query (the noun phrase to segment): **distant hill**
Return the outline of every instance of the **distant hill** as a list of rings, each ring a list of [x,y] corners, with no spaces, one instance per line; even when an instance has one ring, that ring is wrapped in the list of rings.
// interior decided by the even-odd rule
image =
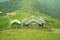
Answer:
[[[58,0],[7,0],[3,1],[3,0],[0,2],[0,11],[2,11],[5,16],[5,13],[14,11],[18,11],[19,10],[21,12],[38,12],[46,14],[55,18],[60,18],[60,1]]]

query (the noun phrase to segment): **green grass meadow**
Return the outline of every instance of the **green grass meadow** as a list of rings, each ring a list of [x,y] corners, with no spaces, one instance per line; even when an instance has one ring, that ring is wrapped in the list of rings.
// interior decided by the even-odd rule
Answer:
[[[39,29],[31,29],[27,28],[29,29],[13,29],[1,31],[0,36],[0,40],[60,40],[60,33],[53,32],[49,32],[43,31]]]
[[[0,40],[60,40],[60,30],[54,30],[56,31],[52,30],[54,31],[47,31],[50,29],[60,29],[60,25],[57,23],[60,23],[60,21],[57,19],[53,19],[53,18],[46,15],[40,14],[42,15],[37,14],[27,13],[20,13],[22,14],[18,14],[14,16],[2,16],[4,17],[0,16]],[[35,16],[36,18],[41,17],[43,17],[46,21],[46,25],[47,23],[46,28],[24,28],[12,29],[8,29],[10,22],[12,20],[16,19],[20,20],[24,20],[23,19],[28,17],[29,16]],[[11,20],[10,20],[10,19],[11,19]]]
[[[0,40],[60,40],[60,0],[0,0]],[[20,21],[22,21],[24,19],[30,17],[28,16],[33,16],[37,18],[40,18],[41,16],[42,20],[43,18],[46,23],[46,28],[41,27],[39,28],[30,28],[26,27],[26,28],[19,25],[21,27],[19,28],[10,28],[14,26],[11,25],[11,21],[15,20],[16,19]],[[8,17],[7,13],[11,13]],[[14,14],[15,12],[16,14],[17,15]]]

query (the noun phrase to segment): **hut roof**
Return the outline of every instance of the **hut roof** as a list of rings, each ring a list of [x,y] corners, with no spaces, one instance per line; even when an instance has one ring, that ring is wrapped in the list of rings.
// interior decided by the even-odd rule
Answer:
[[[15,22],[19,24],[21,24],[20,21],[15,19],[16,20],[11,21],[11,24],[15,23]]]
[[[26,25],[33,21],[34,21],[40,24],[45,23],[45,21],[41,18],[36,18],[33,16],[31,16],[27,18],[23,20],[22,19],[22,23],[25,23]]]

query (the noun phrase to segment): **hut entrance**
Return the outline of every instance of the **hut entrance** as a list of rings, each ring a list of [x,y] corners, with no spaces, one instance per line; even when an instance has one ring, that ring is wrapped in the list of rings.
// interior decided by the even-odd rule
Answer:
[[[20,28],[21,23],[19,23],[21,22],[17,20],[13,20],[12,22],[11,20],[11,28]]]
[[[20,28],[20,24],[19,24],[15,22],[16,23],[11,24],[11,28]]]
[[[29,23],[28,26],[29,27],[34,28],[38,28],[39,26],[39,24],[33,21]]]

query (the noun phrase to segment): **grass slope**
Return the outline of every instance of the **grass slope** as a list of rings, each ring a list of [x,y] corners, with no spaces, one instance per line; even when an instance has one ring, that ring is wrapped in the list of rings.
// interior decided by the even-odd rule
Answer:
[[[13,29],[9,30],[1,31],[0,36],[0,40],[60,40],[60,33],[55,33],[57,32],[53,33],[55,32],[45,32],[39,29]]]
[[[33,11],[37,12],[41,12],[50,16],[54,17],[55,18],[59,18],[60,20],[60,10],[59,12],[60,8],[60,1],[58,0],[50,0],[52,1],[48,0],[5,0],[7,1],[3,0],[5,1],[1,0],[4,2],[0,2],[0,11],[2,11],[4,13],[0,15],[5,15],[5,13],[14,11],[19,10],[21,11],[19,12],[29,12]]]
[[[8,16],[12,19],[15,19],[22,20],[28,17],[29,16],[35,16],[36,18],[40,18],[41,17],[46,21],[47,27],[54,28],[60,28],[60,19],[55,19],[49,16],[45,15],[41,13],[35,12],[30,13],[28,12],[24,12],[20,13],[19,11],[17,12],[18,14],[14,16]]]
[[[46,31],[48,30],[44,28],[43,29],[39,28],[35,29],[36,28],[29,28],[23,29],[25,28],[21,29],[23,28],[19,29],[15,29],[3,30],[3,29],[7,29],[9,25],[10,19],[11,17],[12,20],[15,19],[21,20],[29,16],[35,16],[36,18],[41,17],[42,17],[46,20],[47,28],[51,28],[55,29],[53,28],[58,29],[56,28],[60,29],[60,26],[59,25],[55,25],[59,22],[60,22],[58,19],[53,19],[53,18],[46,15],[37,13],[35,12],[36,13],[32,12],[34,13],[22,12],[23,13],[17,12],[18,14],[14,16],[1,16],[0,19],[0,30],[2,29],[2,31],[0,31],[0,35],[0,40],[60,40],[60,30],[57,31],[57,29],[54,33],[53,31],[55,30],[48,32],[50,31]],[[57,22],[57,23],[56,24],[56,22]]]
[[[9,19],[6,17],[4,17],[0,16],[0,30],[7,29],[9,24]]]
[[[49,28],[56,28],[60,29],[60,20],[56,19],[53,19],[53,18],[46,15],[35,12],[36,13],[32,12],[34,13],[23,12],[21,13],[17,12],[17,15],[13,16],[1,16],[0,19],[0,30],[3,29],[9,28],[8,27],[12,18],[13,21],[15,19],[22,20],[28,17],[29,16],[35,16],[37,18],[42,17],[46,22],[46,27]]]

